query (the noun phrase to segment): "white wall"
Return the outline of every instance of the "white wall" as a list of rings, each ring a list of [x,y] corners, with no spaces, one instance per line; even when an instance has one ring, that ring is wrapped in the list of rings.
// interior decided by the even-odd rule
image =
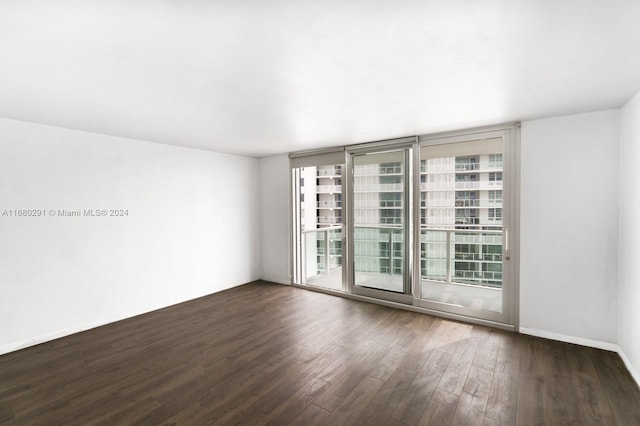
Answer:
[[[290,184],[289,160],[287,155],[279,155],[260,159],[261,205],[261,250],[262,258],[261,267],[263,279],[280,283],[290,283],[289,268],[290,246],[290,215],[289,210],[290,196],[289,192]]]
[[[0,353],[211,293],[260,278],[259,160],[112,137],[10,120],[0,119]],[[4,209],[128,209],[129,217],[2,217]]]
[[[638,221],[640,217],[640,92],[621,109],[620,179],[619,270],[618,343],[627,359],[627,365],[635,376],[636,380],[640,383],[640,227]]]
[[[579,338],[578,343],[600,342],[615,343],[617,322],[617,278],[618,178],[619,110],[605,111],[523,122],[521,137],[521,229],[520,326],[527,332],[555,337],[569,336]]]

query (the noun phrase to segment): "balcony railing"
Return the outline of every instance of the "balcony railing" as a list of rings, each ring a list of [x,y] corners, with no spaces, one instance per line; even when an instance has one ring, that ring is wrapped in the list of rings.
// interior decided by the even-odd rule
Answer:
[[[379,169],[379,173],[382,174],[402,174],[402,167],[400,166],[381,166]]]
[[[456,252],[454,259],[460,261],[467,261],[502,262],[502,254],[490,253],[476,253],[460,252]]]
[[[451,191],[455,190],[455,183],[451,181],[449,182],[424,182],[420,183],[420,190],[424,192],[426,191],[439,190],[447,190]]]
[[[479,189],[480,187],[480,181],[456,181],[455,184],[455,188],[458,189]]]
[[[327,177],[342,176],[342,170],[340,169],[321,169],[317,171],[317,177]]]
[[[421,208],[435,207],[442,208],[451,208],[453,207],[457,208],[492,207],[502,208],[503,199],[457,199],[454,201],[444,199],[440,200],[421,200]]]
[[[342,217],[340,216],[327,216],[323,217],[317,217],[317,223],[320,224],[341,224],[342,222]]]
[[[446,241],[445,233],[451,235],[452,242],[455,244],[475,244],[498,245],[502,244],[502,230],[460,229],[452,229],[430,228],[422,226],[421,243],[441,243]]]
[[[455,189],[458,190],[474,189],[487,190],[497,190],[502,189],[503,183],[502,181],[455,181]],[[427,183],[423,189],[421,184],[421,190],[427,190],[432,189]],[[441,188],[432,188],[434,189],[439,189]]]
[[[482,270],[485,265],[492,265],[491,269],[498,268],[503,259],[502,250],[502,230],[493,230],[472,229],[468,230],[432,228],[422,227],[420,240],[422,279],[447,283],[498,287],[502,286],[502,271],[490,270]],[[394,264],[399,259],[404,259],[404,228],[400,226],[380,225],[363,225],[354,227],[354,257],[362,261],[356,268],[359,272],[395,273]],[[305,278],[330,273],[342,266],[342,225],[303,231],[303,253]],[[485,246],[499,246],[490,253],[480,253]],[[461,244],[477,246],[471,251],[459,250]],[[374,259],[369,264],[365,259]],[[397,243],[402,243],[399,249]]]
[[[455,165],[455,170],[458,171],[472,171],[479,170],[480,168],[480,163],[474,162],[476,163],[464,162],[456,162]]]
[[[339,269],[342,265],[342,226],[333,226],[324,228],[303,231],[303,253],[304,277],[306,279],[323,274],[327,274],[334,270]],[[315,263],[310,260],[315,257]]]
[[[358,184],[355,192],[361,193],[364,192],[400,192],[404,190],[404,185],[400,183],[376,183],[374,184]]]
[[[354,176],[362,177],[365,176],[373,176],[402,175],[403,171],[401,167],[383,167],[379,168],[372,169],[368,168],[354,168]]]
[[[427,174],[436,172],[454,172],[455,170],[455,166],[452,162],[448,164],[428,165],[421,164],[421,166],[420,170],[421,174]]]
[[[420,240],[421,246],[421,260],[425,265],[432,264],[439,267],[430,268],[423,266],[423,279],[451,283],[456,283],[500,287],[502,283],[502,271],[466,270],[470,267],[482,269],[482,265],[490,264],[495,265],[502,262],[502,253],[482,253],[482,248],[486,246],[500,246],[498,250],[502,251],[502,230],[491,230],[473,229],[467,230],[430,228],[422,227]],[[460,250],[459,245],[473,246],[473,251],[466,251]]]
[[[455,207],[479,207],[480,205],[480,200],[478,199],[456,199],[455,202]]]
[[[502,281],[502,272],[486,271],[473,271],[455,270],[455,278],[461,278],[470,282],[487,281]],[[494,284],[493,286],[498,286]]]
[[[455,168],[455,172],[468,172],[472,171],[475,172],[496,171],[501,171],[503,165],[502,162],[489,162],[487,163],[456,163]]]
[[[320,185],[318,186],[317,187],[317,192],[320,193],[341,193],[342,191],[342,185]]]
[[[455,199],[455,208],[481,207],[502,207],[503,199]],[[446,206],[439,206],[442,207],[448,207]],[[430,203],[429,206],[433,206]]]
[[[359,249],[354,251],[354,255],[356,259],[364,260],[359,265],[356,261],[356,272],[366,272],[394,274],[394,260],[400,259],[404,259],[404,249],[396,250],[393,243],[404,243],[404,228],[399,225],[356,225],[354,231],[354,243]],[[375,259],[374,264],[369,264],[365,259]],[[384,245],[380,243],[386,243],[386,249]]]
[[[342,208],[342,202],[340,201],[321,201],[317,202],[317,208],[320,209],[338,209]]]
[[[474,172],[478,172],[478,173],[490,171],[502,171],[503,166],[503,162],[488,162],[486,163],[483,162],[479,163],[461,163],[451,164],[433,165],[429,166],[421,165],[420,172],[422,174],[428,174],[448,172],[451,173],[458,172],[456,173]]]

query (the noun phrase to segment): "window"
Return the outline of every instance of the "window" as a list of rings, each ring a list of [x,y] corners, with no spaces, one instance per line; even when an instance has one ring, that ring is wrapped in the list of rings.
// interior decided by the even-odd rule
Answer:
[[[342,263],[342,222],[341,197],[342,189],[340,180],[341,170],[343,171],[344,153],[338,150],[317,155],[292,157],[290,162],[292,171],[293,231],[297,241],[292,251],[295,255],[293,268],[296,282],[338,290],[343,288],[340,267]]]
[[[293,282],[335,290],[354,295],[385,300],[511,326],[515,318],[517,270],[510,247],[518,247],[518,233],[514,231],[514,218],[518,217],[517,204],[503,202],[517,199],[519,173],[512,168],[518,164],[518,127],[514,125],[485,128],[476,133],[465,132],[428,135],[342,147],[342,151],[322,151],[317,154],[292,153],[290,162],[294,183],[292,227]],[[315,173],[306,173],[305,168],[313,169]]]
[[[397,162],[393,162],[395,163],[380,163],[379,168],[380,174],[401,174],[402,172],[402,168],[401,163]]]
[[[488,220],[491,221],[501,221],[502,219],[502,208],[489,208],[488,211]]]
[[[456,177],[456,182],[460,182],[477,181],[478,179],[478,174],[457,174]]]
[[[379,194],[380,202],[380,207],[383,208],[398,207],[402,207],[402,192],[386,192]]]
[[[490,190],[488,193],[488,199],[490,203],[502,203],[502,190]]]
[[[502,181],[502,172],[490,172],[489,175],[489,181],[491,182],[498,181]]]
[[[457,191],[455,194],[455,207],[475,207],[479,206],[478,193],[477,191]]]
[[[467,156],[463,157],[455,157],[455,167],[456,171],[464,171],[475,170],[479,169],[479,162],[477,156]]]
[[[380,224],[402,224],[402,209],[380,209],[379,212],[380,220]]]
[[[402,176],[400,175],[393,175],[389,176],[380,176],[379,181],[380,184],[397,184],[402,182]]]

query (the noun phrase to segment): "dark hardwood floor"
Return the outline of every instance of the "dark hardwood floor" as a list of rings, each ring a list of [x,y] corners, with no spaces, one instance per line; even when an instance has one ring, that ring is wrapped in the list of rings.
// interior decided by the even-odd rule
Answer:
[[[200,424],[260,424],[465,425],[640,425],[640,391],[617,354],[412,313],[280,285],[258,282],[15,352],[0,357],[0,424],[40,425]]]

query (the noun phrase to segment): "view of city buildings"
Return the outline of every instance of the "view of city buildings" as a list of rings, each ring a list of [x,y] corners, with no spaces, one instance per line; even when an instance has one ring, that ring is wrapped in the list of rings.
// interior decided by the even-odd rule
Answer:
[[[484,154],[484,155],[431,158],[421,161],[420,179],[421,209],[421,269],[423,278],[439,281],[455,282],[499,287],[502,283],[502,209],[503,205],[502,166],[502,154]]]
[[[502,285],[502,155],[497,153],[422,159],[420,163],[420,231],[421,275],[424,280],[498,287]],[[396,275],[402,275],[404,270],[405,206],[405,180],[407,176],[402,152],[388,154],[383,161],[370,162],[354,160],[353,170],[354,272]],[[305,279],[337,270],[342,264],[342,199],[343,165],[304,167],[300,173],[300,213],[305,251]]]
[[[333,165],[329,166],[307,167],[300,169],[300,219],[303,244],[305,248],[304,252],[305,278],[309,278],[338,269],[342,264],[342,165]]]

